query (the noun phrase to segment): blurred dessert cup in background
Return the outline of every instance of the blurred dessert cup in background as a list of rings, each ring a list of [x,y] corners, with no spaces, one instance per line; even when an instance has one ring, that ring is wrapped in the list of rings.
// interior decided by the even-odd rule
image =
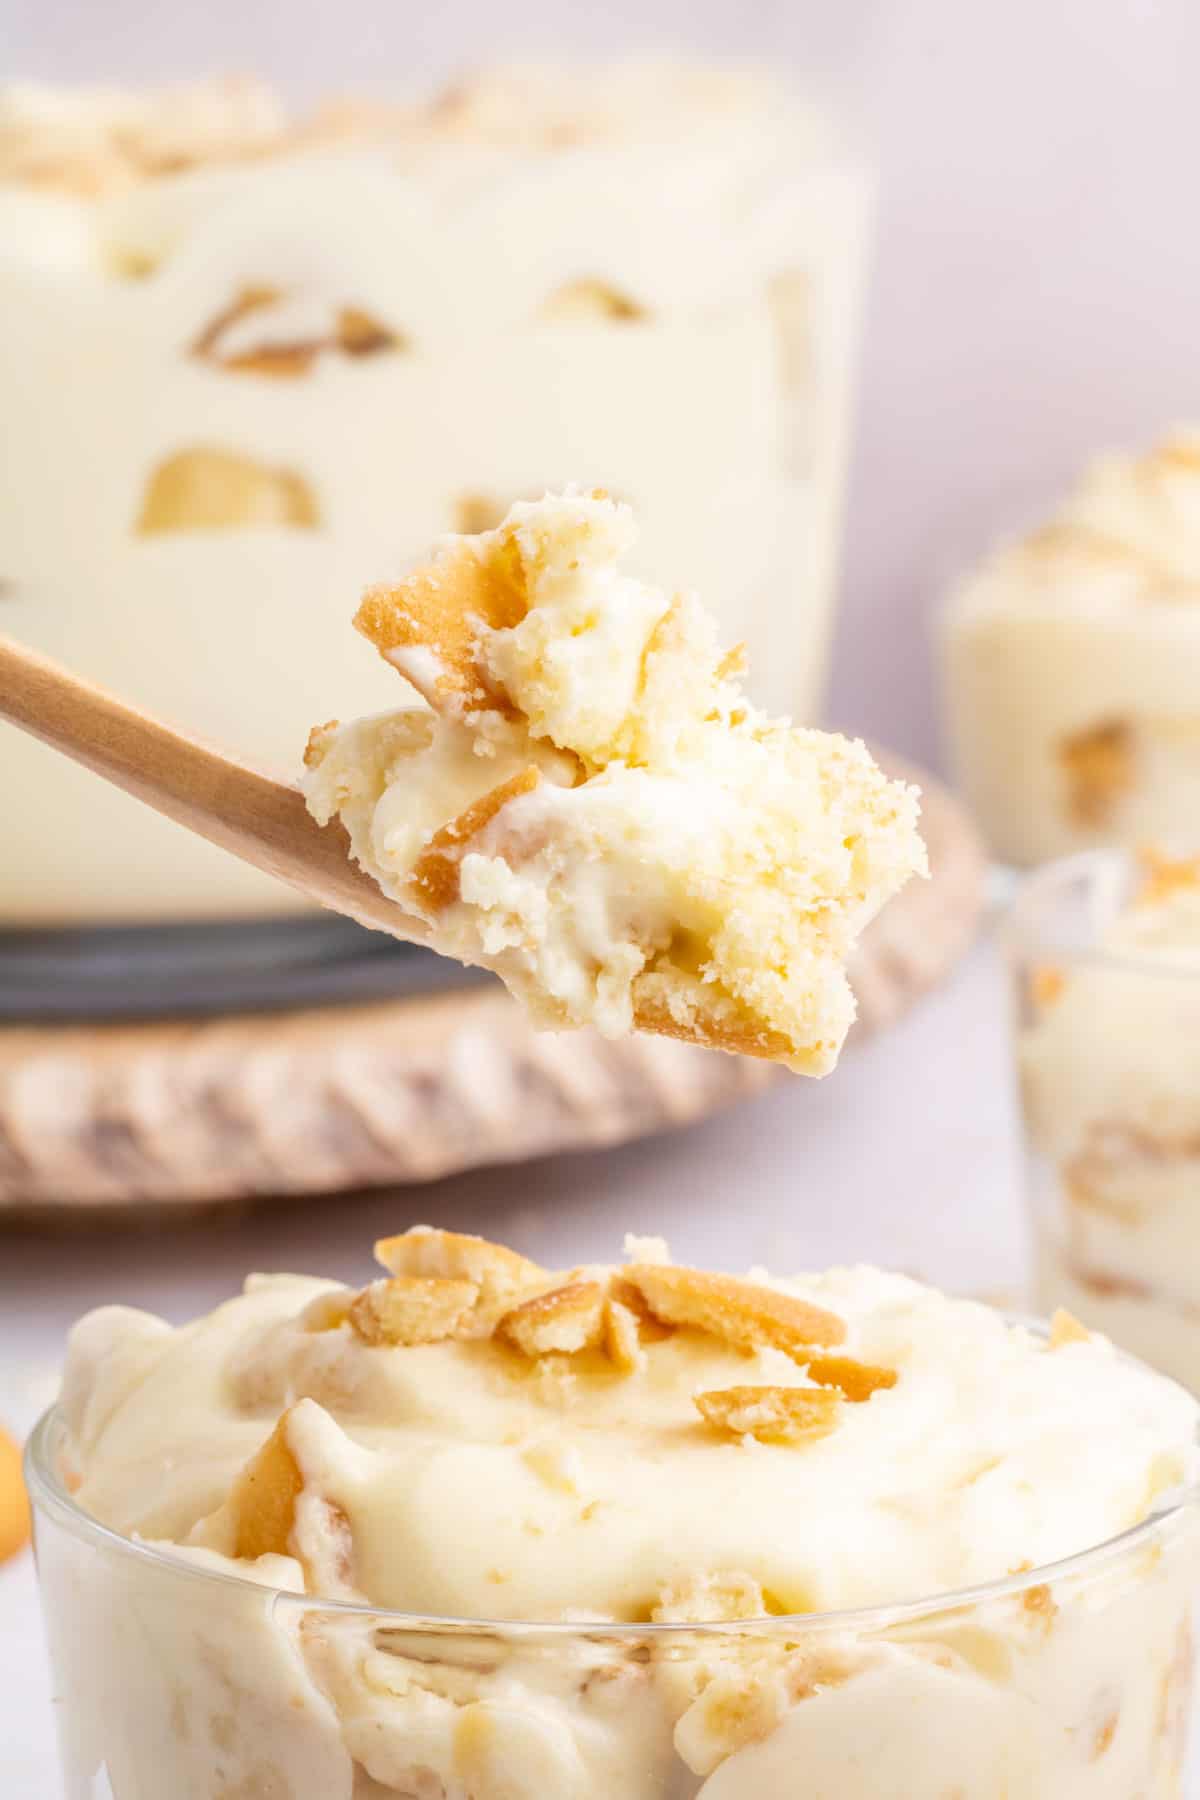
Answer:
[[[1180,850],[1200,848],[1200,432],[1178,430],[1145,454],[1099,457],[1033,528],[1001,544],[954,584],[939,625],[939,646],[950,752],[963,790],[999,859],[1023,867],[1094,846],[1159,842]]]
[[[1020,893],[1008,932],[1015,988],[1016,1048],[1027,1149],[1038,1307],[1064,1305],[1191,1388],[1200,1390],[1200,861],[1099,851],[1063,860],[1031,875]]]

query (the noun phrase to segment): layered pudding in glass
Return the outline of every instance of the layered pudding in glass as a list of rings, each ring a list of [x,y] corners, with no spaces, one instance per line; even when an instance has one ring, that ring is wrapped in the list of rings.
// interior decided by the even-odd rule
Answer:
[[[0,409],[11,450],[0,500],[0,628],[162,717],[284,770],[334,688],[347,714],[387,705],[387,673],[356,657],[342,625],[342,596],[407,563],[441,533],[494,526],[514,501],[577,478],[637,504],[642,573],[704,587],[728,637],[757,653],[759,701],[809,719],[818,707],[833,592],[871,180],[835,118],[762,74],[649,61],[587,68],[499,68],[423,103],[327,105],[312,119],[291,118],[273,93],[248,82],[135,93],[14,87],[0,100]],[[0,924],[227,917],[294,909],[295,895],[155,816],[17,732],[0,728],[6,783],[0,798]]]
[[[242,1295],[183,1328],[119,1306],[92,1312],[73,1331],[61,1402],[36,1439],[31,1461],[42,1579],[57,1682],[68,1800],[111,1790],[114,1800],[286,1795],[293,1800],[791,1800],[792,1795],[1059,1799],[1178,1795],[1191,1688],[1196,1402],[1062,1313],[1044,1334],[901,1277],[862,1267],[787,1279],[716,1274],[674,1264],[659,1240],[629,1240],[624,1264],[551,1271],[500,1245],[418,1227],[375,1246],[384,1273],[358,1288],[296,1275],[252,1276]]]
[[[1125,1346],[1197,1390],[1200,1384],[1200,861],[1147,852],[1135,859],[1101,853],[1056,864],[1032,878],[1010,933],[1019,988],[1018,1061],[1029,1152],[1039,1306],[1062,1304],[1078,1309]],[[1062,942],[1062,925],[1069,916],[1074,937]]]
[[[1200,846],[1200,434],[1180,430],[1144,454],[1102,457],[1086,469],[1076,485],[1030,533],[1000,547],[958,585],[944,614],[941,649],[951,747],[965,791],[999,857],[1026,866],[1095,845],[1165,841],[1179,851]]]

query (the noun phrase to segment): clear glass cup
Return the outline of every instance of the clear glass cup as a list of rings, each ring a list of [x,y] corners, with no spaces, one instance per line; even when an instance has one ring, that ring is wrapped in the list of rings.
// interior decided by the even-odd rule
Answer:
[[[78,1509],[56,1473],[60,1425],[50,1413],[33,1436],[28,1459],[39,1569],[56,1687],[66,1800],[271,1800],[794,1800],[798,1794],[895,1800],[953,1794],[961,1800],[1160,1800],[1179,1795],[1188,1748],[1193,1672],[1192,1617],[1200,1564],[1199,1497],[1191,1491],[1119,1538],[1067,1560],[970,1591],[855,1612],[706,1625],[530,1625],[423,1619],[284,1593],[115,1535]]]
[[[832,606],[873,185],[869,164],[838,106],[787,76],[775,95],[718,58],[612,67],[564,51],[568,74],[488,76],[409,105],[340,108],[290,136],[268,95],[181,98],[168,114],[128,125],[121,142],[146,142],[150,179],[80,169],[89,127],[36,159],[57,105],[19,94],[12,103],[39,177],[0,176],[0,416],[15,447],[0,498],[0,593],[5,631],[157,713],[274,768],[296,770],[313,723],[400,704],[401,684],[349,627],[362,587],[400,570],[443,533],[493,525],[513,501],[571,481],[604,486],[638,510],[643,573],[705,592],[729,640],[749,643],[761,702],[808,717],[818,708]],[[247,918],[289,912],[302,903],[286,889],[158,817],[11,728],[0,727],[0,929]],[[474,64],[489,50],[473,36],[461,51]],[[226,156],[223,133],[249,150]]]
[[[1007,925],[1007,940],[1014,987],[1015,1049],[1026,1143],[1035,1263],[1035,1304],[1044,1311],[1060,1305],[1194,1390],[1200,1391],[1200,961],[1114,952],[1103,944],[1106,933],[1144,877],[1132,856],[1116,850],[1087,852],[1043,867],[1022,883]]]
[[[1200,608],[1178,583],[1160,583],[1133,552],[1123,562],[1121,539],[1078,548],[1058,513],[1072,484],[1068,472],[1057,487],[992,496],[945,559],[935,584],[940,597],[933,628],[944,738],[955,777],[997,857],[1024,870],[1092,848],[1172,842],[1181,852],[1195,847],[1200,826]]]

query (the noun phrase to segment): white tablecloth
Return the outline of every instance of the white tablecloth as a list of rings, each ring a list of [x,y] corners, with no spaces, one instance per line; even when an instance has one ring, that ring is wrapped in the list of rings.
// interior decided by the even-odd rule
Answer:
[[[214,1222],[99,1235],[0,1235],[0,1417],[23,1430],[52,1394],[63,1336],[71,1320],[90,1305],[113,1299],[184,1319],[227,1295],[248,1268],[302,1270],[360,1281],[368,1275],[372,1239],[422,1220],[496,1236],[555,1266],[618,1255],[624,1230],[666,1235],[680,1259],[736,1269],[759,1261],[782,1271],[856,1260],[880,1261],[963,1291],[1006,1294],[1020,1288],[1024,1245],[1002,978],[993,949],[985,943],[950,982],[889,1033],[848,1053],[839,1072],[822,1083],[792,1081],[740,1109],[690,1131],[621,1149],[454,1177],[437,1185],[345,1200],[288,1202]],[[43,1658],[31,1559],[27,1554],[0,1571],[0,1794],[7,1800],[51,1800],[60,1793],[54,1764],[51,1684]]]

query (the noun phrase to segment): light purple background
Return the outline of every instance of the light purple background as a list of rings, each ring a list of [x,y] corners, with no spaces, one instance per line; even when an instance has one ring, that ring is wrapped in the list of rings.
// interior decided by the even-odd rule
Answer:
[[[929,759],[938,740],[927,628],[938,574],[961,546],[985,540],[1021,500],[1051,489],[1091,448],[1141,438],[1200,409],[1200,12],[1197,0],[738,0],[443,0],[439,1],[209,0],[202,6],[109,0],[57,7],[46,0],[0,0],[0,67],[15,74],[120,79],[257,67],[304,96],[331,85],[424,84],[451,66],[503,50],[590,48],[610,54],[647,41],[853,65],[880,144],[885,180],[863,367],[861,425],[851,495],[844,604],[831,692],[832,719]]]

